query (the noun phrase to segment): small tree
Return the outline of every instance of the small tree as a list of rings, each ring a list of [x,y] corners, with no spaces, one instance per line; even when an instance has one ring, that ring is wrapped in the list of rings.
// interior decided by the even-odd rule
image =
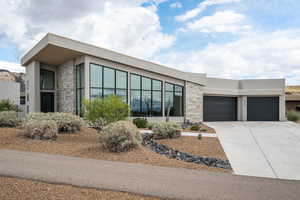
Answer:
[[[121,98],[115,95],[110,95],[105,98],[101,99],[102,98],[96,98],[92,100],[85,100],[84,103],[84,110],[85,108],[84,116],[87,120],[93,123],[100,119],[103,119],[108,123],[124,120],[129,117],[129,111],[130,113],[129,106],[125,103],[123,102]]]

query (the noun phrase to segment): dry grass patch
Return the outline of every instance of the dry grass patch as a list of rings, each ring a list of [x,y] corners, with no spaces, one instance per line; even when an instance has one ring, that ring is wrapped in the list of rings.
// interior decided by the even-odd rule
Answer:
[[[190,154],[203,156],[208,157],[213,157],[225,160],[227,160],[226,154],[225,154],[223,149],[218,139],[219,138],[206,137],[202,137],[202,139],[200,140],[196,138],[198,137],[187,136],[183,136],[177,139],[169,139],[157,140],[158,143],[166,145],[170,147]]]
[[[159,200],[159,198],[149,197],[134,194],[123,192],[110,191],[93,189],[80,188],[67,185],[59,185],[33,181],[13,178],[0,177],[0,199],[3,200],[50,200],[94,200],[98,199],[105,200]]]
[[[205,170],[221,172],[230,172],[230,170],[226,170],[193,163],[189,163],[173,159],[171,159],[153,152],[147,148],[143,147],[137,148],[131,151],[122,153],[110,153],[103,150],[99,144],[99,135],[96,130],[88,128],[83,128],[78,134],[60,134],[56,141],[44,141],[27,139],[20,136],[21,130],[13,128],[0,128],[0,149],[10,149],[26,151],[46,153],[51,154],[55,154],[78,157],[124,162],[148,164],[153,165],[171,167],[177,167],[200,170]],[[195,140],[198,140],[194,137]]]

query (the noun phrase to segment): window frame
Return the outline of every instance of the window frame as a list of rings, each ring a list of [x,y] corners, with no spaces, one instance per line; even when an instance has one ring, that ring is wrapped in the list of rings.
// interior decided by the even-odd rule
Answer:
[[[149,77],[141,75],[135,73],[131,73],[130,76],[130,84],[131,82],[131,77],[132,75],[141,77],[140,78],[140,89],[132,89],[132,87],[130,87],[130,105],[132,105],[131,102],[131,96],[132,98],[131,92],[134,91],[139,92],[140,99],[139,100],[140,107],[139,110],[139,115],[132,115],[132,113],[130,114],[134,117],[162,117],[163,115],[163,94],[163,81]],[[146,92],[150,92],[151,96],[151,102],[150,115],[143,115],[143,108],[142,110],[143,102],[143,91]],[[160,115],[153,115],[153,92],[160,92],[160,103],[161,111]],[[150,79],[151,85],[150,89],[143,89],[143,78]],[[161,85],[161,90],[153,89],[153,81],[159,81]]]
[[[166,98],[166,93],[171,93],[172,91],[173,97],[173,108],[174,106],[175,94],[179,92],[183,93],[182,94],[182,114],[180,115],[173,115],[171,116],[170,114],[170,117],[181,117],[185,116],[185,106],[184,108],[185,102],[185,90],[184,86],[168,82],[165,82],[164,98],[165,96]],[[173,89],[171,92],[171,90],[167,90],[166,88],[166,84],[172,85]],[[176,91],[175,87],[179,87],[182,88],[182,91]],[[166,116],[166,108],[167,110],[166,106],[164,112]],[[164,102],[164,106],[165,104],[167,102]]]
[[[75,85],[76,93],[75,91],[76,101],[76,107],[75,111],[76,115],[82,115],[82,103],[84,96],[85,86],[84,71],[85,73],[84,63],[81,63],[75,66],[75,74],[76,80]],[[78,79],[78,76],[77,71],[78,73],[78,67],[80,71],[79,77],[79,81]],[[78,91],[79,93],[79,102],[78,99]],[[80,84],[79,84],[80,86],[78,87],[78,80]],[[79,105],[81,107],[78,109]]]
[[[54,91],[56,88],[56,82],[55,71],[49,70],[50,69],[40,68],[40,84],[39,82],[40,86],[40,90],[43,91]],[[43,88],[42,85],[43,85],[42,82],[43,81],[42,78],[41,73],[42,75],[42,71],[49,73],[51,73],[53,76],[53,88]]]
[[[97,89],[101,90],[101,97],[99,98],[104,98],[104,90],[113,90],[115,95],[117,94],[117,90],[120,90],[125,91],[126,97],[126,103],[128,103],[128,72],[123,70],[121,70],[111,67],[106,66],[101,64],[98,64],[91,62],[89,64],[89,91],[90,93],[89,98],[92,99],[91,93],[92,89]],[[101,67],[102,75],[102,87],[92,87],[91,72],[91,65],[96,65],[97,67]],[[114,88],[108,88],[104,87],[104,68],[106,68],[114,70]],[[117,88],[117,71],[122,72],[126,74],[126,88]]]

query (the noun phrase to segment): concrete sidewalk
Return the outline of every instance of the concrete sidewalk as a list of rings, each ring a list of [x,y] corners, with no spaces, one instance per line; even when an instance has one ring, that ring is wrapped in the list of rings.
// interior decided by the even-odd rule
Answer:
[[[147,165],[116,162],[52,155],[8,150],[0,150],[0,176],[5,176],[30,179],[34,180],[60,184],[68,184],[81,187],[86,187],[111,190],[123,191],[145,195],[182,199],[204,199],[202,200],[236,199],[251,200],[256,199],[265,200],[270,199],[275,200],[290,199],[288,200],[299,199],[300,193],[300,181],[295,181],[250,177],[219,173],[212,173],[205,171],[200,171],[177,168],[162,167]]]

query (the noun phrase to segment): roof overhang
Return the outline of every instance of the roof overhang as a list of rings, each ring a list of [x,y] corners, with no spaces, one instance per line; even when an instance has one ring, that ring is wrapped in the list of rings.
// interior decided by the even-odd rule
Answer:
[[[104,59],[123,64],[136,68],[160,74],[178,79],[187,81],[202,85],[206,85],[206,74],[202,73],[191,73],[185,72],[143,60],[122,54],[109,50],[67,38],[53,34],[49,33],[39,42],[26,54],[22,57],[21,62],[22,65],[25,66],[29,65],[32,61],[37,61],[45,63],[50,65],[54,65],[58,66],[70,60],[84,55],[88,55]]]

